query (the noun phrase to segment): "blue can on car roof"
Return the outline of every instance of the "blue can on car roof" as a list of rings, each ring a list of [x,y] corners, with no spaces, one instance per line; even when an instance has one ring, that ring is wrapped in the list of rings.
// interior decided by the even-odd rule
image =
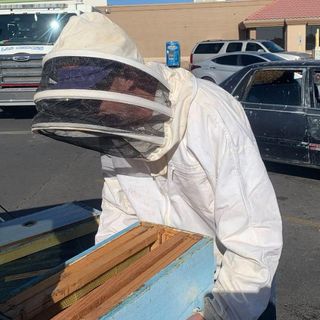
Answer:
[[[178,41],[169,41],[167,42],[166,43],[166,65],[169,67],[180,67],[180,45]]]

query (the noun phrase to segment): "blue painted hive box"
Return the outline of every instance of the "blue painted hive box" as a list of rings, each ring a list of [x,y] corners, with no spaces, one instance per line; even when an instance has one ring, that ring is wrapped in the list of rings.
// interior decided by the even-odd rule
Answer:
[[[119,319],[123,320],[140,319],[185,319],[192,314],[193,310],[202,307],[204,294],[211,292],[215,267],[213,255],[213,239],[204,236],[163,226],[143,222],[134,225],[65,262],[60,268],[34,278],[17,290],[6,301],[2,301],[0,305],[0,313],[9,319],[69,319]]]
[[[29,215],[23,216],[0,223],[0,305],[30,285],[34,281],[39,280],[39,276],[63,269],[65,262],[94,245],[94,238],[98,228],[100,211],[80,203],[67,203],[65,204],[38,211]]]

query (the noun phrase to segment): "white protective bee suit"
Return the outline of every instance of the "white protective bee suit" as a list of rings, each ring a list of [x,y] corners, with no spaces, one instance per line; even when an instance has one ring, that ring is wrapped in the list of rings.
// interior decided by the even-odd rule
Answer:
[[[242,107],[233,97],[217,86],[204,80],[198,79],[184,69],[170,69],[163,65],[154,63],[145,64],[132,41],[123,31],[105,17],[95,12],[71,19],[51,53],[45,59],[46,63],[64,55],[92,56],[104,59],[116,60],[142,70],[157,79],[161,85],[162,94],[158,94],[157,105],[139,103],[140,107],[150,108],[167,117],[161,130],[159,124],[153,127],[162,132],[153,140],[154,135],[145,130],[140,138],[136,131],[112,129],[109,122],[106,130],[101,125],[95,129],[91,121],[86,131],[83,121],[71,128],[74,120],[63,121],[56,116],[48,115],[47,108],[51,102],[54,107],[63,96],[61,89],[66,89],[65,82],[54,90],[48,91],[46,85],[35,97],[39,114],[33,125],[33,130],[61,140],[87,147],[84,143],[72,141],[71,132],[77,130],[77,140],[85,132],[92,134],[121,136],[144,156],[126,157],[119,144],[119,153],[110,153],[106,150],[99,150],[106,153],[101,159],[104,178],[102,213],[96,243],[140,220],[167,225],[207,235],[217,239],[215,250],[218,268],[216,273],[212,299],[206,301],[204,313],[205,319],[242,320],[257,319],[266,307],[270,297],[271,284],[279,261],[282,245],[282,228],[280,215],[274,191],[259,153],[256,142]],[[77,93],[71,90],[66,101],[70,102],[70,97],[83,98],[85,94],[78,88]],[[116,100],[117,96],[97,92],[95,98]],[[138,105],[137,100],[122,96],[132,105]],[[167,89],[169,102],[162,98]],[[57,79],[50,76],[51,83],[58,84]],[[139,140],[141,144],[132,144],[132,139]],[[68,42],[68,34],[76,38]],[[149,143],[148,147],[143,148],[142,143]],[[82,35],[77,37],[75,30]],[[87,94],[94,96],[88,89]]]

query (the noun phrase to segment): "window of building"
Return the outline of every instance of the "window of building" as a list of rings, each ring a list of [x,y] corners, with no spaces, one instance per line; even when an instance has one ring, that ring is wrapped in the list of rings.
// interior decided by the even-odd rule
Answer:
[[[318,28],[320,31],[320,25],[307,25],[306,30],[306,48],[307,50],[311,50],[315,49],[315,36]]]
[[[212,61],[218,64],[227,65],[231,65],[235,66],[238,65],[238,55],[227,55],[229,56],[225,56],[214,59]]]
[[[278,27],[257,27],[256,30],[256,39],[267,40],[271,40],[283,48],[284,48],[285,43],[284,38],[284,27],[280,26]]]
[[[242,42],[231,42],[233,43],[229,43],[226,49],[226,52],[230,52],[241,51],[242,47]]]
[[[250,86],[244,99],[245,102],[277,105],[286,106],[284,105],[300,106],[302,103],[301,87],[302,75],[302,70],[259,70],[254,75]]]

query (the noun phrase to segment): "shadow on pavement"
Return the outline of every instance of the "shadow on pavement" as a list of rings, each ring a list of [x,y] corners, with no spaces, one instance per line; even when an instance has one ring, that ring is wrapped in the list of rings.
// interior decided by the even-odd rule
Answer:
[[[0,119],[31,119],[35,116],[37,112],[35,107],[33,106],[16,106],[4,107],[0,106]]]
[[[5,217],[10,217],[10,219],[5,220],[9,220],[17,218],[35,213],[41,211],[54,207],[64,204],[65,203],[59,203],[52,205],[33,208],[20,210],[7,212]],[[101,199],[88,199],[90,200],[75,201],[74,204],[84,205],[88,207],[94,208],[98,210],[101,210]]]
[[[305,178],[317,180],[320,180],[320,171],[319,169],[309,168],[298,166],[291,165],[265,161],[265,165],[267,169],[267,171],[277,173],[295,176]]]

